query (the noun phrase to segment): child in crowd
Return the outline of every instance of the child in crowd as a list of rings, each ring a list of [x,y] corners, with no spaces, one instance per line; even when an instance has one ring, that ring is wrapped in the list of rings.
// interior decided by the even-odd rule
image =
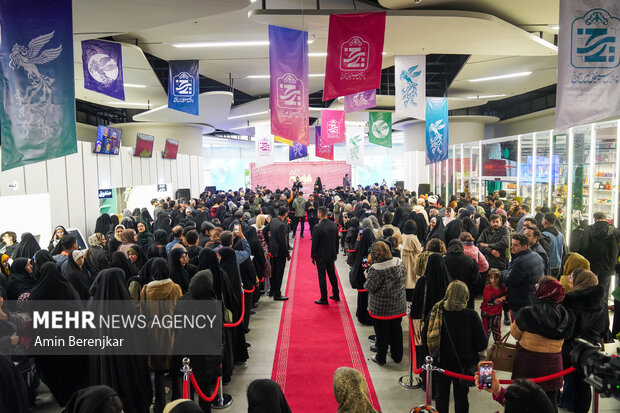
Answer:
[[[492,267],[488,272],[488,283],[483,292],[483,299],[481,305],[481,316],[487,339],[490,335],[491,330],[495,341],[501,340],[501,322],[503,305],[506,300],[507,289],[502,282],[502,276],[500,270]]]

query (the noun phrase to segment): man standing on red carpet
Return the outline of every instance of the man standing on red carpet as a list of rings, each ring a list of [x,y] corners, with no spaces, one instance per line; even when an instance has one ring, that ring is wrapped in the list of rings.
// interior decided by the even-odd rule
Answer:
[[[340,301],[338,283],[335,270],[335,263],[338,253],[338,227],[336,223],[327,219],[328,213],[327,208],[319,206],[318,211],[319,224],[315,225],[312,234],[312,239],[311,256],[312,262],[317,268],[321,298],[315,301],[316,304],[324,305],[328,304],[327,296],[326,271],[332,287],[332,294],[329,298],[335,301]]]

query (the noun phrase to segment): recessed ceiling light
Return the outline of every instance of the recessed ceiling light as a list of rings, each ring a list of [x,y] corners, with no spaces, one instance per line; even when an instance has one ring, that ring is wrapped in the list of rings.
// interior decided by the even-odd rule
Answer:
[[[307,76],[312,77],[323,77],[326,75],[324,74],[310,74]]]
[[[260,46],[269,46],[269,40],[261,40],[259,41],[233,41],[211,42],[198,42],[176,43],[171,43],[172,46],[179,48],[205,48],[228,47],[237,47]],[[308,40],[308,44],[314,43],[314,40]]]
[[[144,88],[148,87],[146,85],[136,84],[124,83],[124,87],[135,88]]]
[[[484,81],[497,80],[510,78],[523,77],[531,75],[533,73],[530,71],[527,71],[523,72],[519,72],[502,75],[472,79],[469,80],[469,82],[480,82]]]
[[[259,112],[251,113],[248,114],[238,115],[226,118],[229,120],[242,118],[249,117],[257,116],[261,115],[266,114],[269,112],[267,111],[263,111]]]
[[[252,4],[253,3],[254,3],[258,0],[250,0]]]
[[[127,106],[150,106],[150,104],[149,103],[129,102],[118,102],[111,101],[107,102],[108,105]]]
[[[491,98],[502,97],[506,96],[506,94],[495,94],[491,95],[484,95],[470,96],[466,98],[468,99],[487,99]]]
[[[559,30],[559,27],[561,26],[557,25],[550,25],[549,27],[554,30]]]
[[[246,79],[269,79],[270,77],[270,75],[249,75],[244,78]],[[307,76],[312,77],[323,77],[326,75],[324,74],[310,74]]]
[[[327,56],[327,52],[311,52],[313,53],[308,53],[308,57],[325,57]]]

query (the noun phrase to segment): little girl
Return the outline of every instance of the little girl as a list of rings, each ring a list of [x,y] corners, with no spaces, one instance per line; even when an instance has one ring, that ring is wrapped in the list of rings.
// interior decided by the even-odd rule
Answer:
[[[501,322],[503,305],[506,300],[506,295],[507,289],[502,283],[502,276],[500,271],[495,268],[491,268],[488,272],[488,276],[489,282],[486,286],[483,292],[483,299],[481,305],[481,316],[484,328],[488,338],[492,330],[493,336],[495,341],[501,340]]]

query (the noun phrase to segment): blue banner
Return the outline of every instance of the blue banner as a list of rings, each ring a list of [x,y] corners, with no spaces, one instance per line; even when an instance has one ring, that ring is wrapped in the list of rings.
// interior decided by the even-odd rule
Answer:
[[[199,60],[181,60],[179,61],[169,61],[169,76],[168,99],[168,108],[194,115],[199,115]]]
[[[289,161],[290,161],[306,157],[308,156],[308,147],[304,145],[297,142],[293,142],[293,146],[289,146]]]
[[[85,89],[91,90],[121,100],[125,100],[123,73],[121,44],[113,42],[97,40],[86,40],[81,42],[82,48],[82,59]]]
[[[73,50],[72,1],[68,0],[51,1],[47,0],[3,0],[0,4],[0,22],[1,32],[0,53],[0,79],[2,92],[0,98],[2,171],[71,154],[77,152]]]
[[[426,165],[448,159],[448,98],[430,98],[426,97]]]

